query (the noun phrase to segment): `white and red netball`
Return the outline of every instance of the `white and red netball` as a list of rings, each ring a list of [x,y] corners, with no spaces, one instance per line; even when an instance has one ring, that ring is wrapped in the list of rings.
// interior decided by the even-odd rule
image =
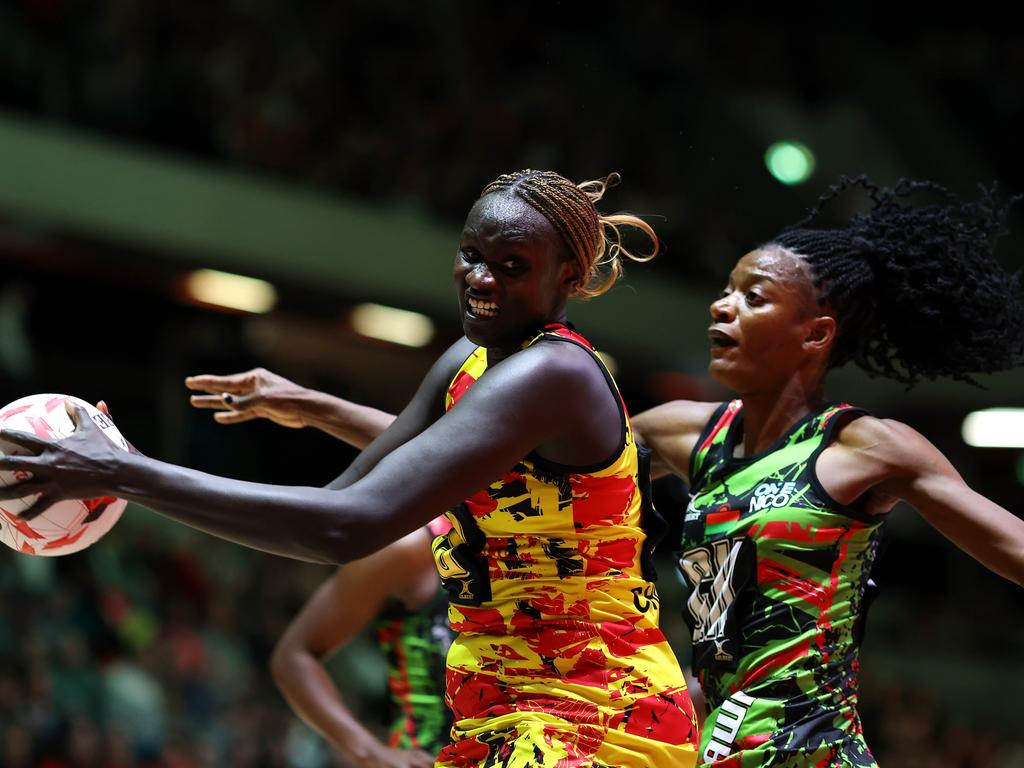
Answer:
[[[124,500],[112,497],[84,500],[66,500],[55,503],[44,512],[30,520],[23,520],[16,515],[34,505],[38,496],[34,494],[20,499],[0,501],[0,541],[17,551],[33,555],[55,556],[69,554],[83,549],[94,543],[108,531],[120,517],[126,505]],[[58,440],[73,434],[75,427],[65,408],[65,401],[69,400],[85,409],[92,420],[113,443],[124,450],[129,450],[128,444],[108,416],[89,404],[77,398],[55,394],[38,394],[22,398],[0,408],[0,427],[32,433],[44,438]],[[0,485],[7,486],[30,477],[29,473],[0,471]],[[28,454],[27,449],[0,440],[0,452],[11,455]]]

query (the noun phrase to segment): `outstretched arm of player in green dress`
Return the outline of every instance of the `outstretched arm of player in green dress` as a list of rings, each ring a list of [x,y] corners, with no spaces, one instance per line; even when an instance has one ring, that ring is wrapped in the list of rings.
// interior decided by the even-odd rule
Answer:
[[[995,573],[1024,586],[1024,520],[970,488],[945,456],[921,434],[903,423],[863,416],[842,429],[835,445],[822,453],[817,465],[818,477],[827,491],[840,502],[847,503],[865,497],[868,511],[886,513],[899,499],[907,502],[944,536]]]
[[[185,383],[188,388],[199,393],[191,396],[190,401],[195,408],[216,410],[212,417],[220,424],[235,424],[263,417],[283,426],[294,428],[312,427],[323,431],[359,449],[364,449],[396,419],[395,415],[301,386],[262,367],[240,373],[225,375],[199,375],[186,378]]]

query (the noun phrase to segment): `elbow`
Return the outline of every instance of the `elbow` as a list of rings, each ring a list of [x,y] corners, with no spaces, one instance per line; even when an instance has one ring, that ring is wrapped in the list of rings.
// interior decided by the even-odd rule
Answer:
[[[323,532],[318,541],[315,555],[319,562],[326,564],[339,565],[358,559],[363,556],[362,537],[355,532],[350,524],[335,524],[330,526]]]
[[[326,520],[322,517],[312,521],[305,525],[297,525],[289,532],[288,539],[278,550],[281,554],[309,562],[328,565],[340,565],[359,558],[365,550],[364,537],[355,522],[347,519],[337,519],[341,516],[330,516]]]
[[[274,649],[269,662],[269,671],[276,686],[282,690],[286,689],[295,672],[295,651],[284,643],[279,643]]]
[[[317,561],[325,564],[340,565],[368,556],[385,545],[392,539],[385,537],[378,520],[354,520],[347,517],[343,519],[335,519],[321,531],[316,542],[316,550],[313,554]]]

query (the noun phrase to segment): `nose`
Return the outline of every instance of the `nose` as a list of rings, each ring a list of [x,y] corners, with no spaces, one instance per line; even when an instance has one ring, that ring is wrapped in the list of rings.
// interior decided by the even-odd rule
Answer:
[[[495,284],[495,280],[491,271],[485,263],[481,262],[472,266],[466,276],[466,283],[474,290],[480,292],[488,292],[494,288]]]
[[[721,296],[710,304],[710,312],[711,316],[715,322],[730,322],[734,317],[735,311],[732,299],[733,293],[728,293]]]

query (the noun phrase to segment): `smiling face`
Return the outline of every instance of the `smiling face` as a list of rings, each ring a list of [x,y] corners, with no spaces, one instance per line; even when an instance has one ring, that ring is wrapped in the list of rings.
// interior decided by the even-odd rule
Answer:
[[[741,394],[769,391],[780,387],[800,370],[813,370],[823,376],[835,331],[835,320],[827,310],[819,305],[809,266],[803,258],[779,246],[767,246],[744,255],[733,269],[726,288],[710,308],[713,324],[708,328],[712,354],[708,371],[716,381]]]
[[[565,320],[566,301],[578,282],[578,269],[574,262],[568,260],[562,240],[550,222],[534,208],[507,190],[489,194],[476,201],[467,218],[454,266],[454,280],[459,299],[464,334],[475,343],[510,355],[526,338],[547,323]]]

